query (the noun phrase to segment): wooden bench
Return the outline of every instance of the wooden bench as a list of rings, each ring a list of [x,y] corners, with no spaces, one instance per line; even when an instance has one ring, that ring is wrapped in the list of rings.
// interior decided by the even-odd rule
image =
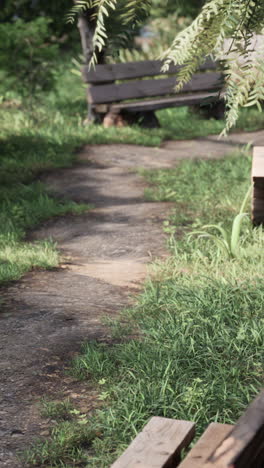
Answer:
[[[179,93],[175,93],[176,75],[180,71],[180,66],[171,66],[163,77],[161,71],[162,61],[144,61],[103,65],[98,65],[93,69],[83,68],[84,81],[88,84],[89,119],[96,119],[106,126],[117,125],[124,119],[129,123],[140,122],[143,126],[152,127],[158,126],[159,124],[154,112],[159,109],[182,106],[206,105],[211,107],[210,117],[222,118],[224,107],[223,100],[219,100],[219,94],[223,87],[223,74],[217,70],[217,64],[208,58],[198,71],[194,74],[190,82],[186,83]]]
[[[183,460],[181,454],[182,450],[187,448],[195,436],[195,424],[191,422],[169,419],[161,417],[152,417],[141,433],[136,438],[111,468],[239,468],[264,468],[264,390],[252,403],[234,426],[226,424],[211,423],[198,441]]]
[[[262,224],[264,224],[264,146],[260,147],[254,147],[253,152],[252,171],[253,194],[252,199],[252,221],[255,226]]]

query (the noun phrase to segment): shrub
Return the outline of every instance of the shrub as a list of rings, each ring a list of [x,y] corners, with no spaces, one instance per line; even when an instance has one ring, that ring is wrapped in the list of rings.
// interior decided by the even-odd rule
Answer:
[[[2,65],[1,75],[1,79],[4,91],[16,90],[20,94],[24,96],[33,96],[40,91],[48,91],[53,87],[55,78],[52,63],[55,59],[58,53],[58,46],[50,42],[50,34],[49,27],[50,19],[41,17],[27,23],[20,19],[12,23],[4,23],[0,24],[0,61]]]
[[[51,18],[50,27],[53,35],[60,36],[71,33],[77,28],[66,23],[65,18],[66,14],[72,6],[72,0],[58,0],[54,1],[40,0],[1,0],[0,22],[12,22],[15,17],[20,18],[28,23],[39,16]]]

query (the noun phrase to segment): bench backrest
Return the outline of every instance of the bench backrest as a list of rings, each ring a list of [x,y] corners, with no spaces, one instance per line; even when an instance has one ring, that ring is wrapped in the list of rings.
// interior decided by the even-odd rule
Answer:
[[[96,65],[93,69],[86,66],[83,69],[83,77],[85,82],[91,84],[101,84],[110,83],[117,80],[129,80],[160,75],[163,62],[158,60],[139,61],[124,63],[100,65]],[[217,67],[217,63],[209,58],[199,67],[199,71],[210,70],[215,70]],[[166,75],[177,74],[182,67],[177,65],[170,65],[168,71],[166,71]]]
[[[83,71],[84,80],[91,85],[88,91],[89,101],[94,104],[107,104],[132,99],[137,99],[175,94],[176,76],[167,78],[151,79],[141,79],[147,77],[158,77],[162,76],[161,69],[162,65],[162,61],[143,61],[141,62],[135,62],[106,65],[97,65],[94,69],[88,70],[86,66]],[[191,81],[185,84],[180,93],[217,90],[222,88],[223,78],[220,72],[215,71],[217,66],[212,60],[208,59],[200,68],[199,73],[194,74]],[[181,67],[172,65],[165,75],[176,75],[179,71]],[[127,80],[129,82],[114,84],[117,81]],[[210,74],[205,72],[210,70]]]

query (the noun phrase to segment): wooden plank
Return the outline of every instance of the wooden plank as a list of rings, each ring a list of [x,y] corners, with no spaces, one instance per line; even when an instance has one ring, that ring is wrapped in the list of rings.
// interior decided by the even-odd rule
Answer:
[[[219,100],[219,92],[207,92],[205,93],[201,93],[189,94],[183,95],[179,94],[174,97],[170,98],[157,99],[137,101],[128,103],[114,104],[110,106],[110,110],[114,112],[125,110],[132,112],[147,111],[156,110],[165,108],[185,106],[189,106],[203,103],[204,104],[209,104],[215,102]]]
[[[217,447],[219,445],[219,441],[223,440],[231,431],[233,426],[231,425],[215,423],[211,423],[207,429],[192,449],[184,460],[179,466],[179,468],[203,468],[206,461],[211,454]]]
[[[253,196],[252,194],[252,221],[255,226],[262,224],[264,224],[264,147],[254,147],[253,151],[252,170]]]
[[[152,417],[141,433],[140,432],[128,448],[112,466],[112,468],[172,468],[176,466],[179,460],[181,450],[189,445],[194,436],[195,430],[195,426],[193,422],[176,420],[159,417]]]
[[[99,86],[91,86],[88,91],[88,95],[91,103],[96,104],[111,103],[123,101],[129,99],[135,99],[175,94],[175,87],[177,83],[174,77],[171,78],[154,80],[149,80],[133,81],[128,83],[116,84],[111,84]],[[209,73],[201,73],[193,75],[191,81],[185,84],[182,89],[181,93],[185,92],[206,91],[221,89],[223,82],[222,74],[218,72],[211,72]]]
[[[205,468],[226,468],[230,467],[239,468],[264,468],[264,390],[250,405],[238,421],[231,432],[218,446],[212,455],[211,455]]]
[[[254,181],[254,178],[264,178],[264,146],[256,146],[253,148],[253,152],[252,171],[252,177]]]
[[[252,222],[254,226],[258,226],[262,224],[264,224],[264,180],[263,183],[261,187],[259,187],[257,183],[254,183],[253,189],[252,208]]]
[[[115,81],[116,80],[121,80],[141,78],[147,76],[154,76],[161,75],[161,69],[164,62],[157,60],[153,60],[151,61],[140,61],[124,63],[102,65],[98,65],[94,68],[88,69],[88,67],[83,67],[83,78],[85,82],[92,84],[96,84]],[[199,70],[216,70],[218,64],[209,58],[200,66]],[[182,67],[180,66],[171,65],[169,69],[166,73],[168,75],[178,73]]]

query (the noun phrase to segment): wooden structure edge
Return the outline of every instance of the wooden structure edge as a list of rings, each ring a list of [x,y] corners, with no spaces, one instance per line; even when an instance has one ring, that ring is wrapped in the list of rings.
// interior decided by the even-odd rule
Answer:
[[[227,468],[231,467],[238,468],[264,468],[264,389],[259,396],[251,403],[247,409],[239,419],[229,434],[220,443],[214,452],[210,456],[206,465],[205,468]]]
[[[252,223],[256,226],[262,224],[264,225],[264,146],[256,146],[253,148],[252,169],[252,182],[253,186],[252,201]]]
[[[181,451],[183,448],[187,448],[195,435],[195,424],[191,422],[171,419],[160,417],[152,417],[143,430],[137,436],[121,456],[114,463],[110,468],[149,468],[154,467],[173,468],[179,464]]]

